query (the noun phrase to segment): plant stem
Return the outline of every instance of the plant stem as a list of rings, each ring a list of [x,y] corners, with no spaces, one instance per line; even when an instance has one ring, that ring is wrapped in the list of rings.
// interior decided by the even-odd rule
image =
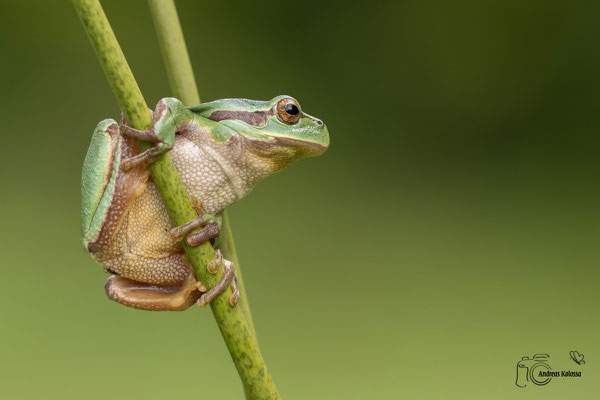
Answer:
[[[163,56],[170,86],[176,98],[186,105],[195,105],[200,103],[200,98],[195,79],[177,12],[174,2],[169,0],[149,0],[148,3],[157,33],[158,40]]]
[[[101,64],[119,105],[130,125],[138,129],[150,129],[151,119],[148,108],[101,6],[97,0],[72,0]],[[224,295],[219,296],[210,303],[212,311],[240,376],[248,399],[280,399],[279,395],[240,307],[231,307],[228,301],[230,289]],[[175,226],[182,225],[198,216],[191,205],[185,188],[170,157],[166,155],[149,166],[154,182],[159,190]],[[188,246],[184,239],[183,246],[198,278],[208,287],[214,287],[223,276],[223,271],[213,275],[208,272],[206,266],[214,257],[214,251],[209,242],[196,247]],[[149,144],[140,142],[140,148],[145,149],[149,148]]]
[[[162,53],[168,78],[173,95],[186,105],[195,105],[200,103],[200,98],[193,71],[176,8],[173,0],[149,0],[148,2]],[[222,211],[223,223],[221,227],[222,243],[220,248],[225,258],[233,262],[237,269],[238,283],[241,293],[241,297],[238,305],[241,309],[256,341],[256,335],[253,321],[242,276],[241,270],[226,210]]]

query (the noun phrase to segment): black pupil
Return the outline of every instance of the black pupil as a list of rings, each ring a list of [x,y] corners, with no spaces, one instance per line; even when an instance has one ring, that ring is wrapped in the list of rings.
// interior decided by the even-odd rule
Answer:
[[[289,114],[294,116],[299,114],[299,110],[297,106],[296,105],[292,103],[287,103],[289,104],[284,105],[283,110],[287,112]]]

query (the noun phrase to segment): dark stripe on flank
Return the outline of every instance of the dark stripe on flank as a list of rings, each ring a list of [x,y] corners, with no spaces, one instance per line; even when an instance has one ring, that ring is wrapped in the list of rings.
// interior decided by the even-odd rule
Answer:
[[[250,125],[257,127],[261,127],[267,125],[267,118],[264,112],[256,111],[255,112],[245,111],[217,110],[213,112],[208,118],[211,120],[218,122],[224,120],[240,120]]]

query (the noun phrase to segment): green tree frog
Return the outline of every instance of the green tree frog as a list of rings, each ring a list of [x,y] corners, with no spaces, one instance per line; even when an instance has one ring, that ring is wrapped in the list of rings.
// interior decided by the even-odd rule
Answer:
[[[224,99],[187,107],[175,98],[161,99],[153,113],[151,130],[143,131],[130,128],[122,118],[120,124],[110,119],[103,120],[96,126],[84,163],[82,177],[82,239],[85,249],[112,275],[104,285],[108,298],[130,307],[149,310],[184,310],[196,302],[203,307],[231,284],[230,304],[235,305],[239,297],[233,264],[222,258],[220,250],[208,267],[213,274],[222,266],[226,271],[225,277],[216,287],[209,290],[196,279],[185,256],[181,242],[186,235],[189,244],[195,245],[217,238],[219,231],[218,214],[227,206],[247,195],[256,183],[300,158],[322,154],[330,144],[328,130],[322,121],[303,112],[296,100],[288,96],[279,96],[267,102],[242,99]],[[166,153],[170,154],[199,217],[182,226],[173,228],[166,209],[146,166]],[[151,142],[154,146],[141,153],[135,139]]]

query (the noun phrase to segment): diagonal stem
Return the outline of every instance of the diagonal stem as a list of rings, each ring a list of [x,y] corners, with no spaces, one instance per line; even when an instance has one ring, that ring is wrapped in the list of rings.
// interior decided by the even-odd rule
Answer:
[[[100,4],[97,0],[72,0],[120,107],[131,126],[137,129],[149,129],[151,125],[151,118],[145,101]],[[280,399],[279,395],[260,352],[256,341],[240,307],[230,307],[228,300],[230,288],[227,293],[218,297],[211,302],[211,309],[243,383],[247,399]],[[161,194],[174,225],[179,226],[193,219],[197,216],[190,202],[185,188],[170,157],[166,155],[149,166],[153,179]],[[214,258],[215,252],[209,242],[193,248],[183,241],[183,246],[198,278],[209,287],[214,287],[223,278],[224,270],[214,275],[208,272],[206,266]],[[149,148],[149,143],[139,142],[142,150]]]
[[[175,5],[173,0],[149,0],[148,3],[156,30],[168,77],[173,96],[179,99],[186,105],[200,104],[200,98],[182,30]],[[223,223],[221,229],[223,241],[220,247],[225,258],[233,262],[237,269],[238,283],[241,293],[239,305],[256,340],[256,334],[239,263],[227,212],[223,211]]]

